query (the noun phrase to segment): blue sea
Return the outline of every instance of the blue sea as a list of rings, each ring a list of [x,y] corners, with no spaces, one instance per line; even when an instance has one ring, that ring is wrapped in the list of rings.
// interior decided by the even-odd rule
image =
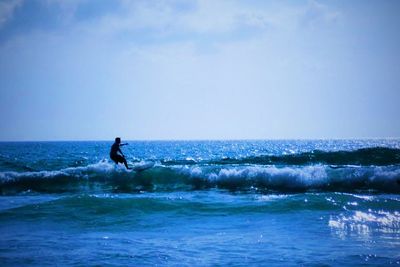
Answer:
[[[63,142],[0,142],[0,266],[326,266],[377,266],[400,265],[400,139],[383,140],[296,140],[218,141],[128,141],[130,145],[121,147],[131,166],[140,166],[150,163],[153,167],[140,171],[127,170],[121,165],[116,165],[108,158],[111,141]]]

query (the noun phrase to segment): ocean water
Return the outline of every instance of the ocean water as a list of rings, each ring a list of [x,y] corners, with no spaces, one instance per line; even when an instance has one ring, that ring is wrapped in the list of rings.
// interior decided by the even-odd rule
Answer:
[[[400,265],[400,140],[387,140],[245,141],[130,141],[128,146],[121,147],[132,166],[152,161],[155,165],[151,168],[140,172],[128,171],[121,165],[117,166],[107,158],[112,142],[0,142],[0,266],[256,266],[375,266]]]

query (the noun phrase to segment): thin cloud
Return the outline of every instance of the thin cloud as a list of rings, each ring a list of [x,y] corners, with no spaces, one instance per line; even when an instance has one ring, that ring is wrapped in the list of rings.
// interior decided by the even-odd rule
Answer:
[[[0,29],[8,20],[12,19],[14,11],[17,8],[22,4],[22,0],[8,0],[10,1],[6,1],[0,2]]]
[[[340,19],[342,15],[339,11],[329,7],[329,6],[320,3],[316,1],[310,1],[304,10],[300,22],[302,26],[311,27],[316,27],[317,25],[326,24],[337,23]]]
[[[272,3],[264,3],[260,6],[254,6],[245,2],[200,0],[188,2],[179,0],[167,1],[130,1],[124,0],[110,2],[99,2],[80,0],[67,1],[53,0],[34,2],[34,5],[45,5],[47,9],[53,10],[48,14],[54,14],[50,17],[40,15],[34,19],[44,20],[39,25],[52,25],[52,29],[59,27],[59,31],[67,29],[73,32],[114,39],[122,38],[133,42],[162,43],[166,41],[171,42],[185,42],[191,40],[205,42],[221,42],[240,40],[265,34],[272,30],[279,31],[291,31],[306,26],[323,22],[327,23],[337,20],[339,12],[315,1],[306,2],[302,5],[279,5]],[[5,21],[10,18],[15,7],[22,4],[22,0],[15,0],[3,3],[1,21]],[[29,28],[24,31],[18,31],[18,35],[29,32]],[[34,22],[24,27],[36,27]]]

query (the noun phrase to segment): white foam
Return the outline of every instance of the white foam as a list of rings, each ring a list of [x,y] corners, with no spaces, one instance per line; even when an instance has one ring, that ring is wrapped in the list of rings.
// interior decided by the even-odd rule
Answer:
[[[205,166],[174,166],[174,170],[191,178],[200,179],[213,183],[238,183],[251,184],[255,182],[267,186],[273,186],[289,188],[312,188],[331,187],[338,186],[338,191],[343,188],[354,189],[365,187],[362,189],[374,189],[394,191],[400,188],[397,182],[400,176],[400,168],[391,166],[380,167],[344,168],[335,171],[325,165],[297,166],[292,166],[280,167],[264,165],[250,165],[234,166],[230,165],[214,166],[207,165]],[[368,196],[356,196],[370,201],[374,197]]]
[[[236,182],[257,181],[268,184],[279,186],[297,186],[301,185],[306,187],[322,185],[327,182],[327,178],[326,167],[322,166],[289,167],[279,168],[272,166],[248,166],[244,167],[233,167],[209,170],[198,167],[190,168],[186,167],[181,171],[184,173],[188,173],[192,177],[201,178],[206,179],[211,182]]]
[[[373,201],[375,199],[374,196],[362,195],[356,194],[344,193],[342,194],[347,195],[357,198],[368,201]]]
[[[400,168],[392,169],[388,169],[384,167],[376,167],[375,166],[373,175],[371,178],[372,181],[377,180],[382,181],[382,180],[386,181],[391,180],[400,179]]]
[[[123,172],[127,172],[125,167],[116,165],[104,160],[94,164],[90,164],[86,166],[74,167],[65,168],[60,170],[47,171],[27,172],[15,172],[11,171],[7,172],[0,172],[0,181],[3,183],[16,180],[23,178],[34,179],[44,178],[45,179],[50,179],[54,177],[63,176],[69,176],[79,178],[88,178],[90,174],[106,174],[116,172],[122,173]]]
[[[278,200],[284,199],[289,197],[292,195],[284,194],[270,194],[266,195],[256,196],[256,200],[262,202],[268,202]]]

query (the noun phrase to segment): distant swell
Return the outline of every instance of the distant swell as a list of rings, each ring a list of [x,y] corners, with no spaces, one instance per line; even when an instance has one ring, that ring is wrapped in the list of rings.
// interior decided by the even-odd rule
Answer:
[[[264,192],[266,191],[281,192],[332,191],[342,192],[364,191],[400,193],[400,167],[395,165],[389,166],[345,166],[338,168],[320,164],[303,166],[248,165],[223,164],[217,165],[177,165],[171,166],[159,165],[145,171],[138,173],[126,171],[122,166],[118,167],[106,161],[95,164],[79,167],[73,167],[55,171],[25,172],[0,172],[0,193],[5,194],[11,194],[25,192],[45,192],[49,193],[58,192],[125,192],[180,190],[205,190],[211,188],[244,191],[248,190]]]
[[[296,154],[278,155],[280,156],[272,155],[257,156],[242,158],[227,158],[209,161],[181,160],[176,161],[172,160],[168,161],[169,160],[162,161],[163,164],[168,165],[182,164],[191,165],[200,163],[207,164],[246,164],[269,165],[305,165],[316,164],[339,165],[350,165],[371,166],[369,165],[382,166],[400,164],[400,149],[378,147],[373,148],[365,148],[352,151],[338,151],[330,152],[317,150],[310,152]]]

